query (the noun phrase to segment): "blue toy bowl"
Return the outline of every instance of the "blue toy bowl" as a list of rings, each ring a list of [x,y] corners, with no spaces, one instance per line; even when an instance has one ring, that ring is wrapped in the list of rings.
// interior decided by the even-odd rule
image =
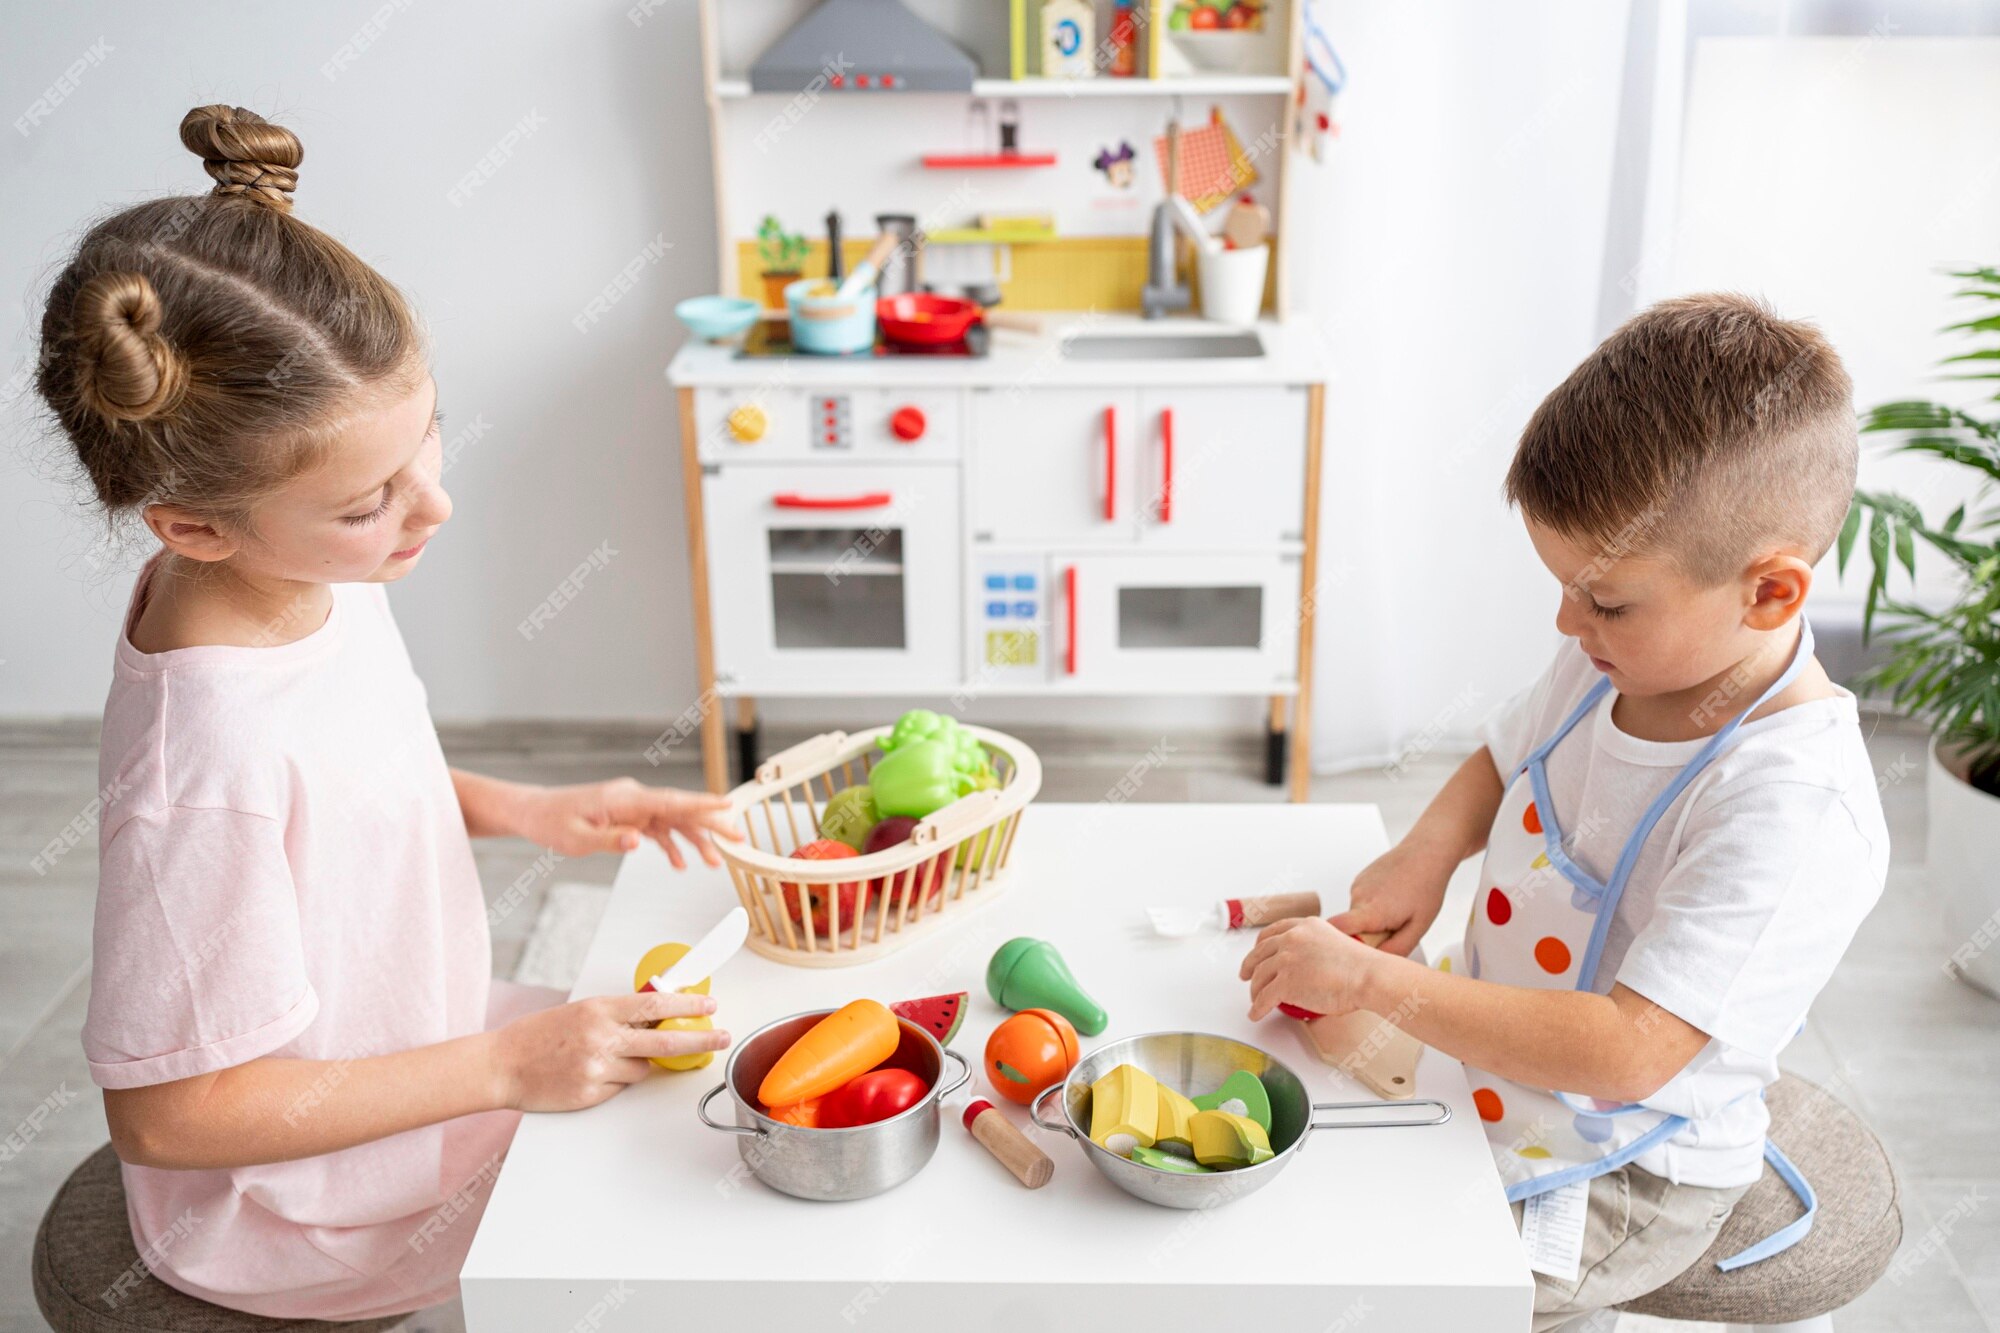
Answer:
[[[675,308],[675,314],[695,335],[712,342],[722,341],[741,333],[757,320],[762,312],[757,302],[747,299],[710,295],[682,300]]]
[[[876,330],[876,289],[872,283],[849,298],[808,295],[813,289],[825,286],[826,279],[808,278],[786,284],[785,295],[790,316],[792,345],[800,352],[825,355],[851,355],[872,348]]]

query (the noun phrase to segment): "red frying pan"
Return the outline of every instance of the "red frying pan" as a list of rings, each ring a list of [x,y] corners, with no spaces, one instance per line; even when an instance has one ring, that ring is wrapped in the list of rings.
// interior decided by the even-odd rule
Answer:
[[[969,327],[980,318],[982,307],[971,300],[915,291],[877,299],[877,319],[884,336],[892,342],[907,345],[930,346],[954,343],[963,339]]]

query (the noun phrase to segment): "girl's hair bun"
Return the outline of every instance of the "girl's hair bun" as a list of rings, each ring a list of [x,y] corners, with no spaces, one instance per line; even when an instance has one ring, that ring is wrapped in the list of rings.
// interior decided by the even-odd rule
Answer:
[[[85,403],[102,416],[115,421],[142,421],[169,411],[178,400],[187,378],[183,359],[159,332],[163,310],[152,283],[142,274],[129,271],[105,271],[88,278],[79,289],[72,309],[72,326],[78,358],[78,388]]]
[[[214,195],[244,195],[289,213],[304,151],[297,136],[247,109],[218,104],[193,108],[179,125],[182,145],[203,159],[204,168],[215,181]]]

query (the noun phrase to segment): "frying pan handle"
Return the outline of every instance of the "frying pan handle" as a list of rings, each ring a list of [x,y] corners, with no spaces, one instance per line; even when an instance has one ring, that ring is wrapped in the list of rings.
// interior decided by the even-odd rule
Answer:
[[[1448,1104],[1439,1100],[1425,1099],[1407,1102],[1363,1101],[1313,1104],[1314,1117],[1308,1127],[1312,1131],[1342,1129],[1424,1126],[1444,1124],[1451,1119],[1452,1111]],[[1413,1107],[1434,1107],[1437,1114],[1427,1118],[1367,1119],[1326,1123],[1318,1119],[1318,1113],[1325,1111],[1400,1109]]]
[[[943,1054],[958,1064],[960,1071],[956,1078],[939,1089],[938,1096],[940,1100],[962,1088],[971,1078],[970,1064],[962,1055],[948,1048],[943,1048]]]
[[[1065,1081],[1058,1080],[1036,1096],[1030,1106],[1030,1118],[1036,1126],[1045,1130],[1062,1133],[1073,1139],[1077,1137],[1075,1130],[1065,1123],[1052,1123],[1043,1119],[1041,1113],[1042,1106],[1052,1094],[1065,1088]]]
[[[740,1136],[764,1137],[765,1131],[760,1128],[723,1124],[711,1119],[707,1111],[708,1104],[719,1094],[726,1090],[728,1086],[726,1081],[713,1088],[699,1099],[697,1106],[697,1117],[709,1128]]]

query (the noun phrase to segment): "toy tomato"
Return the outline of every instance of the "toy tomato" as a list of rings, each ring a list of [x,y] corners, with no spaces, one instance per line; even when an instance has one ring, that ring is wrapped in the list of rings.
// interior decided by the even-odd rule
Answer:
[[[1077,1034],[1070,1021],[1050,1009],[1025,1009],[1002,1022],[989,1037],[985,1050],[985,1063],[988,1080],[1000,1095],[1018,1104],[1027,1105],[1047,1087],[1067,1077],[1081,1056]]]
[[[920,1102],[928,1091],[928,1084],[921,1076],[901,1068],[885,1068],[862,1074],[821,1098],[816,1127],[826,1129],[845,1128],[874,1123],[900,1114]]]

